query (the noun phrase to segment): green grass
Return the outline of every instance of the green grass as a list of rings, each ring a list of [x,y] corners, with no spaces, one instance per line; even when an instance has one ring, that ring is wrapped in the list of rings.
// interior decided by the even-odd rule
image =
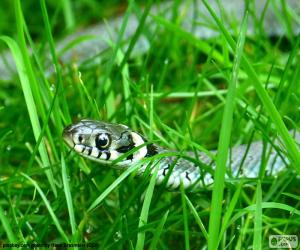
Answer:
[[[230,137],[232,129],[233,115],[234,106],[235,104],[236,86],[238,82],[238,75],[244,46],[247,27],[247,12],[243,21],[236,48],[235,54],[235,58],[233,63],[232,72],[229,82],[228,91],[225,103],[223,116],[218,147],[218,153],[216,160],[216,168],[214,176],[215,184],[213,188],[212,197],[211,213],[215,216],[210,216],[209,227],[209,236],[208,245],[209,249],[217,249],[220,228],[222,208],[222,202],[224,189],[224,185],[226,169],[226,164],[228,157],[229,148],[230,142]]]
[[[109,41],[110,49],[96,58],[94,64],[76,65],[75,61],[67,65],[61,64],[55,48],[61,32],[55,30],[76,30],[83,22],[94,23],[96,14],[87,12],[78,12],[72,1],[64,1],[54,9],[50,2],[41,0],[36,4],[40,17],[39,26],[31,26],[31,13],[23,2],[14,0],[12,14],[17,29],[14,34],[5,33],[0,36],[1,44],[11,50],[18,72],[11,81],[2,81],[0,87],[0,243],[97,243],[100,249],[224,249],[268,249],[269,234],[299,234],[300,216],[299,181],[295,173],[299,173],[299,151],[287,130],[299,127],[300,86],[299,81],[300,65],[298,53],[300,37],[293,37],[288,14],[279,17],[283,26],[287,31],[286,37],[271,40],[264,34],[259,22],[255,23],[255,29],[261,31],[252,37],[246,37],[247,21],[252,15],[251,10],[242,23],[233,28],[235,36],[230,35],[223,21],[204,0],[213,21],[207,25],[220,31],[221,38],[201,39],[179,26],[184,17],[175,1],[170,7],[173,14],[170,21],[162,15],[149,14],[154,1],[148,1],[143,10],[135,1],[130,1],[124,12],[125,16],[115,42]],[[163,187],[154,187],[154,176],[136,179],[137,164],[123,172],[83,159],[68,149],[63,143],[61,134],[64,126],[84,117],[126,124],[156,143],[184,154],[188,150],[201,150],[207,152],[218,147],[219,153],[216,159],[215,185],[189,193],[184,190],[169,192]],[[238,179],[223,180],[226,172],[225,164],[230,146],[262,139],[267,142],[273,134],[279,134],[292,164],[276,178],[265,177],[263,164],[258,178],[254,180]],[[137,29],[127,48],[121,50],[127,19],[132,14],[136,14],[141,20]],[[150,47],[148,53],[132,58],[131,54],[140,35],[148,39]],[[51,61],[56,70],[52,76],[46,76],[44,63],[46,55],[45,47],[49,48]],[[123,3],[117,2],[103,14],[109,21],[109,13],[117,13],[116,9],[124,7]],[[61,53],[92,37],[84,36],[76,38]],[[147,26],[146,20],[156,25],[155,35],[151,34]],[[102,6],[97,1],[90,1],[90,8]],[[85,6],[86,1],[77,0],[78,6]],[[32,48],[32,57],[28,51],[27,46]],[[154,156],[151,160],[155,162],[160,157]]]

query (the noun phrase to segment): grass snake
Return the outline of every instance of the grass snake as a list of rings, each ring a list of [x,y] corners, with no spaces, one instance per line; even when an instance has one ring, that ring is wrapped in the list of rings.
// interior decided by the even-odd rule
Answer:
[[[93,120],[82,120],[66,127],[63,132],[63,137],[66,144],[76,152],[82,156],[105,165],[124,170],[136,163],[142,160],[152,156],[164,153],[176,153],[176,151],[166,149],[150,142],[142,135],[125,125]],[[158,173],[156,181],[157,186],[163,183],[171,190],[180,188],[180,183],[186,188],[197,188],[204,185],[209,185],[213,183],[213,170],[215,166],[214,158],[202,152],[197,153],[189,152],[185,155],[189,157],[183,157],[177,152],[179,156],[163,156],[157,163],[152,165],[158,166]],[[266,155],[265,162],[265,171],[266,175],[276,175],[284,169],[290,163],[278,139],[264,147],[262,140],[246,145],[242,145],[234,147],[230,149],[230,156],[227,162],[227,167],[232,170],[227,172],[226,177],[235,177],[258,178],[262,163],[263,155]],[[138,175],[143,175],[149,164],[141,164],[137,172]],[[300,143],[300,133],[293,133],[295,140]],[[150,167],[150,172],[153,173],[155,167]],[[218,152],[214,150],[210,152],[214,155]]]

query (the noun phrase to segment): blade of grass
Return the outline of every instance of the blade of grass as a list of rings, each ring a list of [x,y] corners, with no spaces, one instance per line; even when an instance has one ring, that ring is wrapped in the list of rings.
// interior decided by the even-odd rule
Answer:
[[[188,219],[188,215],[186,206],[186,202],[184,190],[183,184],[181,181],[180,186],[181,200],[182,204],[183,218],[184,229],[184,233],[185,249],[188,250],[190,249],[190,245],[189,236],[190,235],[189,230]]]
[[[143,204],[140,217],[139,220],[138,228],[140,228],[147,224],[148,219],[148,215],[151,202],[155,185],[158,171],[159,170],[158,165],[158,164],[153,163],[154,165],[154,172],[152,176],[151,177],[150,182],[147,189],[145,194],[145,198]],[[144,248],[145,235],[145,231],[139,231],[137,237],[136,250],[143,250]]]
[[[47,38],[47,40],[49,44],[50,52],[52,57],[53,63],[57,77],[57,85],[59,96],[58,100],[57,98],[57,103],[55,107],[55,111],[60,110],[58,101],[63,104],[62,105],[62,110],[60,113],[66,120],[69,124],[71,121],[70,113],[69,112],[68,107],[65,96],[62,81],[61,68],[58,62],[57,56],[55,50],[55,45],[53,37],[51,32],[51,28],[49,20],[45,1],[44,0],[40,0],[40,4],[42,13],[43,20]],[[56,124],[55,125],[58,131],[62,131],[63,127],[62,124],[61,119],[55,120]],[[62,143],[62,139],[61,137],[61,141]]]
[[[154,105],[153,98],[154,100],[153,95],[153,84],[151,84],[151,90],[149,98],[149,124],[150,130],[149,139],[150,141],[153,140],[154,121]]]
[[[280,23],[284,29],[285,31],[285,33],[290,41],[291,42],[293,42],[294,33],[293,30],[291,23],[291,17],[289,12],[287,8],[286,1],[274,1],[276,2],[270,1],[272,5],[275,16],[277,19],[278,23]]]
[[[167,211],[161,219],[159,224],[155,231],[154,230],[154,235],[149,248],[150,250],[154,250],[157,249],[157,245],[161,234],[166,221],[168,217],[169,211],[168,209]]]
[[[1,134],[0,141],[0,145],[3,145],[3,143],[7,137],[13,133],[13,130],[10,130],[8,131],[2,135]]]
[[[25,98],[25,102],[27,107],[35,139],[38,143],[41,132],[41,129],[39,121],[36,107],[30,86],[30,82],[26,74],[26,67],[22,59],[22,55],[20,49],[14,40],[8,37],[3,37],[3,35],[0,39],[6,43],[10,49],[14,58],[18,72],[23,92]],[[44,140],[41,140],[39,147],[39,151],[44,167],[50,167],[50,160],[49,160]],[[56,197],[57,191],[54,182],[54,178],[51,169],[47,169],[45,172],[52,190]]]
[[[97,108],[96,103],[95,105],[91,96],[82,79],[80,71],[78,73],[78,79],[79,83],[80,83],[78,87],[82,97],[85,95],[86,99],[88,100],[88,104],[86,106],[88,106],[92,109],[94,114],[97,114]],[[83,97],[82,99],[84,99]]]
[[[228,206],[222,222],[222,226],[220,231],[219,244],[225,231],[228,227],[229,225],[228,223],[231,217],[238,200],[240,197],[240,195],[242,187],[242,183],[240,183],[240,184],[236,190],[230,202],[229,206]]]
[[[261,205],[262,209],[277,209],[289,212],[291,214],[293,214],[300,215],[300,210],[297,209],[289,205],[281,203],[275,202],[262,202]],[[234,222],[246,214],[250,212],[255,212],[256,210],[256,204],[252,205],[251,205],[244,208],[233,216],[231,218],[228,224],[229,225],[235,224],[234,223]]]
[[[30,168],[31,167],[39,146],[43,137],[43,136],[46,132],[51,148],[51,152],[52,151],[55,157],[54,157],[57,161],[59,160],[57,151],[57,147],[55,146],[53,137],[54,137],[49,128],[48,125],[51,115],[53,115],[55,121],[60,119],[59,116],[60,111],[56,104],[56,99],[58,95],[58,88],[55,89],[54,96],[50,88],[49,83],[45,75],[41,73],[41,76],[43,80],[40,84],[44,84],[46,89],[48,90],[44,95],[46,94],[45,100],[46,104],[49,108],[46,114],[46,116],[43,120],[43,124],[41,132],[36,144],[31,154],[31,157],[29,161],[28,168]],[[37,51],[28,31],[27,26],[25,26],[24,29],[31,48],[33,56],[37,65],[38,69],[42,72],[44,71],[38,55]],[[58,135],[60,136],[61,135],[61,131],[59,131]]]
[[[228,91],[225,104],[219,141],[218,148],[218,152],[216,160],[216,168],[214,176],[214,181],[215,179],[212,195],[212,200],[210,216],[209,223],[209,228],[208,249],[212,250],[218,248],[218,242],[220,230],[221,217],[222,209],[222,203],[224,187],[224,183],[226,168],[226,164],[228,155],[232,125],[233,117],[233,112],[235,103],[235,99],[236,85],[238,80],[238,76],[239,68],[243,51],[244,44],[247,27],[247,13],[243,20],[236,50],[232,73],[231,80],[229,83]]]
[[[105,83],[103,89],[104,87],[104,92],[106,97],[105,99],[105,103],[106,107],[110,107],[111,108],[107,108],[107,118],[113,122],[115,122],[114,118],[113,117],[116,111],[116,107],[115,102],[116,99],[114,91],[112,89],[112,83],[110,79],[108,79]]]
[[[290,70],[293,70],[294,64],[292,63],[295,63],[296,69],[297,70],[292,72],[296,72],[299,71],[299,63],[297,63],[297,56],[299,48],[298,49],[300,42],[300,36],[298,36],[295,42],[294,46],[289,54],[287,61],[283,70],[283,72],[281,77],[278,86],[279,91],[276,94],[274,100],[275,105],[280,107],[282,104],[280,99],[282,92],[286,91],[287,90],[281,87],[289,80],[289,76]],[[295,83],[292,82],[288,84],[291,86],[298,83]],[[287,97],[288,99],[291,94],[292,93],[287,93]]]
[[[67,204],[71,227],[72,235],[75,236],[76,230],[76,225],[74,209],[73,205],[71,192],[70,189],[69,182],[66,165],[65,162],[63,155],[61,157],[62,176],[64,191]],[[73,242],[79,242],[75,240],[77,239],[72,239],[76,241]]]
[[[203,223],[202,223],[201,219],[198,214],[195,208],[192,203],[189,199],[188,196],[185,196],[185,198],[187,202],[187,204],[191,210],[193,215],[196,222],[199,226],[202,233],[206,239],[207,241],[208,239],[208,234],[205,228]]]
[[[17,238],[13,232],[11,225],[8,218],[7,217],[1,206],[0,207],[0,220],[4,230],[5,231],[7,236],[10,243],[18,243]]]
[[[282,195],[284,195],[290,197],[299,201],[300,201],[300,196],[298,195],[293,194],[289,193],[284,193],[286,192],[282,193]]]
[[[262,195],[261,184],[259,180],[258,180],[257,184],[256,195],[256,206],[255,215],[254,226],[253,245],[253,249],[262,249],[261,240],[262,242]]]
[[[130,83],[129,68],[127,62],[123,67],[121,71],[123,87],[124,98],[125,100],[125,109],[126,115],[130,115],[131,114],[132,106],[130,102],[131,98],[129,97],[131,96]],[[119,49],[118,52],[116,56],[116,61],[118,65],[119,65],[124,57],[124,55]]]
[[[67,29],[69,30],[73,28],[74,28],[75,24],[75,20],[72,9],[71,5],[71,1],[69,0],[62,0],[62,7],[64,15],[66,26]]]

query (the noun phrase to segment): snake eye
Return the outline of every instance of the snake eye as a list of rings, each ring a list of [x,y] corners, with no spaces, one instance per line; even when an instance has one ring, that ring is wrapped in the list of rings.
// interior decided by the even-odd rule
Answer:
[[[110,139],[108,134],[104,133],[100,134],[96,137],[95,142],[97,148],[99,149],[103,149],[107,148],[110,144]]]

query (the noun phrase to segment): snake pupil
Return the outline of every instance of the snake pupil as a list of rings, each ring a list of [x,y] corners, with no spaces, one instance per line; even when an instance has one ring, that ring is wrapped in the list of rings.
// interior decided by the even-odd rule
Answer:
[[[99,134],[96,138],[95,143],[96,143],[96,147],[99,149],[107,148],[108,147],[110,142],[109,137],[107,134],[101,133],[103,134]]]

